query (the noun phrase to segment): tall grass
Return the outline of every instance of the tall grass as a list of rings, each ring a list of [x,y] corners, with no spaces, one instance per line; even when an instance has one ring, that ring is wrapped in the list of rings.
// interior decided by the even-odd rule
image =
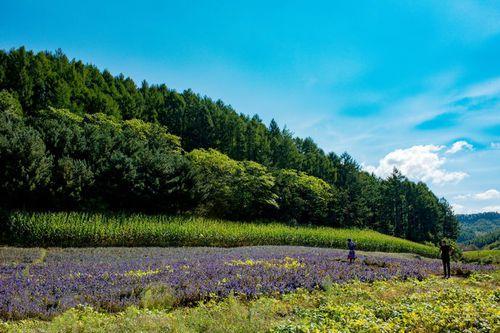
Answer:
[[[197,217],[134,214],[130,215],[115,214],[111,215],[73,212],[51,213],[37,213],[15,212],[10,215],[9,228],[6,239],[9,244],[29,246],[59,246],[63,247],[104,246],[198,246],[229,247],[263,245],[295,245],[321,247],[342,248],[346,247],[346,238],[352,238],[358,243],[358,250],[392,252],[410,252],[425,256],[433,257],[437,255],[437,248],[386,235],[370,230],[348,229],[340,229],[325,227],[294,227],[276,223],[243,223]]]

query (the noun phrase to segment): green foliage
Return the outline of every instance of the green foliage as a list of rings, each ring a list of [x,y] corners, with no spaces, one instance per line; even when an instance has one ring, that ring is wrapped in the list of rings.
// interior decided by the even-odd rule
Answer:
[[[334,215],[334,211],[336,207],[338,198],[337,194],[333,187],[324,181],[315,177],[293,170],[284,169],[275,171],[276,183],[276,192],[278,197],[277,201],[279,206],[278,215],[285,219],[285,221],[295,221],[300,223],[325,224],[335,226]]]
[[[217,216],[246,219],[262,216],[263,212],[277,205],[275,201],[276,196],[272,190],[274,185],[274,178],[265,167],[257,163],[248,161],[238,162],[215,150],[193,150],[189,155],[192,166],[194,185],[194,192],[200,203],[197,211],[210,216]]]
[[[500,264],[500,250],[479,250],[475,251],[464,251],[462,255],[462,257],[463,261],[470,262],[476,262],[486,264]]]
[[[457,217],[460,222],[461,230],[458,240],[465,248],[479,248],[487,247],[490,249],[494,249],[500,245],[498,245],[500,238],[500,213],[491,212],[485,213],[463,215],[458,215]]]
[[[366,283],[330,284],[328,290],[308,292],[301,290],[280,297],[264,296],[252,301],[245,301],[232,296],[220,301],[210,301],[186,308],[166,309],[139,309],[133,306],[120,313],[102,313],[87,307],[72,309],[50,321],[26,320],[15,322],[0,322],[0,330],[10,333],[19,332],[27,333],[34,332],[184,332],[358,332],[493,332],[498,325],[498,280],[484,274],[466,279],[443,279],[433,278],[422,281],[382,281],[371,284]]]
[[[176,302],[176,298],[173,293],[167,286],[163,285],[154,285],[145,289],[144,293],[141,298],[140,304],[142,308],[151,309],[170,309],[174,306]]]
[[[0,121],[0,153],[4,167],[0,176],[2,191],[10,194],[11,201],[4,204],[8,207],[25,205],[28,198],[38,203],[39,207],[82,208],[114,208],[168,211],[175,212],[190,204],[189,195],[189,165],[182,153],[179,138],[166,132],[164,126],[144,122],[140,120],[119,121],[103,114],[95,114],[82,117],[63,109],[49,109],[37,111],[35,117],[26,119],[10,117],[7,113],[2,113]],[[31,208],[38,207],[30,203]]]
[[[359,250],[390,252],[408,252],[430,257],[437,257],[437,248],[382,234],[371,230],[341,229],[326,227],[292,227],[277,223],[267,223],[233,222],[212,219],[175,216],[134,214],[130,215],[110,215],[79,213],[29,213],[18,212],[10,214],[8,243],[29,246],[176,246],[204,246],[227,247],[262,245],[295,245],[338,248],[344,248],[346,239],[351,238],[355,239]]]
[[[381,201],[380,205],[381,209],[380,224],[383,231],[390,234],[420,242],[425,240],[437,243],[443,238],[457,239],[459,227],[457,221],[454,216],[452,208],[444,198],[438,199],[429,189],[426,184],[420,182],[416,184],[410,181],[395,169],[390,177],[386,180],[382,181],[381,188]]]
[[[9,207],[12,203],[25,202],[35,199],[39,195],[43,195],[45,187],[50,183],[51,171],[53,164],[53,159],[47,151],[42,138],[38,132],[25,124],[9,106],[3,105],[0,115],[0,206]]]
[[[180,138],[167,132],[165,127],[158,124],[150,123],[137,119],[131,119],[123,122],[124,131],[129,131],[133,137],[137,137],[142,140],[146,140],[155,145],[159,149],[164,149],[169,151],[173,151],[180,152],[181,141]]]
[[[194,190],[195,195],[199,198],[200,204],[199,209],[209,215],[218,215],[229,211],[232,207],[232,201],[238,190],[235,185],[237,181],[236,177],[243,172],[243,166],[236,161],[231,159],[225,155],[214,150],[193,150],[189,155],[190,160],[192,161],[193,177],[195,185]]]
[[[0,90],[0,111],[3,115],[7,115],[7,116],[19,119],[23,117],[24,115],[21,106],[19,102],[13,95],[8,92],[4,90]]]
[[[130,79],[75,60],[70,61],[61,51],[35,53],[22,47],[5,52],[0,50],[0,173],[0,196],[9,198],[0,204],[5,208],[102,210],[106,209],[172,213],[193,212],[210,216],[238,219],[270,218],[288,222],[346,227],[371,228],[395,236],[417,241],[437,241],[443,237],[455,239],[458,234],[458,226],[448,202],[437,198],[425,185],[412,183],[397,171],[385,181],[361,170],[360,165],[348,154],[325,153],[311,138],[297,138],[286,128],[281,129],[274,120],[267,127],[259,117],[239,114],[229,105],[199,95],[189,90],[177,92],[162,85],[150,85],[144,81],[138,86]]]
[[[59,185],[59,187],[55,189],[58,196],[67,198],[73,202],[78,203],[87,196],[87,193],[93,185],[94,180],[94,176],[93,172],[85,160],[79,160],[68,157],[63,157],[59,159],[55,168],[55,183]]]
[[[484,233],[482,233],[474,238],[468,242],[468,244],[480,249],[500,249],[500,228],[498,228],[490,232]]]
[[[295,310],[296,316],[274,327],[271,331],[276,333],[295,332],[436,332],[492,332],[498,325],[498,300],[495,296],[495,287],[491,288],[489,283],[480,284],[474,279],[462,281],[456,280],[441,280],[437,278],[432,278],[421,282],[417,281],[401,282],[375,282],[371,287],[361,283],[355,283],[351,285],[336,285],[318,300],[316,307],[298,306]]]

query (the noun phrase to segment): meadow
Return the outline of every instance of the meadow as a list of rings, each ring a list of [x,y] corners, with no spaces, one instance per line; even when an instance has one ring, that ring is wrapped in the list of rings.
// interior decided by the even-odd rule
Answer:
[[[299,289],[289,294],[265,296],[249,300],[233,295],[219,301],[214,299],[199,303],[192,307],[183,307],[174,309],[149,306],[130,306],[116,313],[102,312],[88,306],[72,308],[48,321],[29,319],[17,321],[0,321],[0,331],[12,333],[101,332],[234,332],[272,332],[276,333],[309,332],[471,332],[494,332],[500,324],[498,273],[492,275],[475,274],[465,279],[443,279],[432,277],[419,281],[418,279],[377,281],[371,283],[356,281],[347,284],[327,283],[323,288],[310,291]]]
[[[303,247],[279,246],[259,246],[255,247],[223,248],[89,248],[39,249],[1,248],[0,282],[2,287],[0,293],[0,317],[6,319],[22,319],[31,317],[48,319],[69,309],[84,305],[105,312],[113,312],[122,310],[129,306],[140,306],[158,308],[169,308],[195,304],[200,301],[225,298],[232,294],[245,299],[253,299],[265,295],[280,295],[292,292],[298,289],[313,290],[333,284],[341,284],[354,281],[371,282],[382,280],[392,280],[423,279],[441,272],[440,260],[398,258],[390,255],[376,256],[361,253],[355,265],[346,261],[346,252],[341,250]],[[480,271],[491,271],[495,267],[472,264],[453,264],[453,274],[465,276]]]
[[[60,247],[119,246],[127,247],[142,246],[176,247],[181,246],[232,247],[266,245],[289,245],[334,248],[345,248],[347,238],[355,239],[359,250],[389,252],[412,253],[429,257],[437,257],[438,251],[436,247],[426,245],[382,234],[373,230],[347,229],[324,227],[291,226],[270,222],[236,222],[198,217],[136,214],[105,214],[70,212],[41,213],[14,212],[9,217],[6,244],[25,246],[56,246]]]
[[[485,265],[486,259],[498,253],[465,254],[467,262],[452,262],[452,279],[441,279],[442,265],[437,256],[437,248],[368,230],[321,227],[292,226],[270,222],[236,222],[198,217],[132,214],[62,213],[38,213],[14,212],[9,215],[3,238],[8,244],[27,247],[0,246],[0,332],[271,332],[278,333],[311,332],[492,332],[500,326],[498,265]],[[348,262],[344,248],[347,238],[352,238],[358,243],[358,257],[353,265]]]

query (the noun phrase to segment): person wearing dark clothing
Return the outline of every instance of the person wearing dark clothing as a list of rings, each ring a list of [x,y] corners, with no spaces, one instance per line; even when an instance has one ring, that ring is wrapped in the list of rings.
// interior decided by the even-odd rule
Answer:
[[[352,264],[356,258],[355,250],[356,248],[356,243],[354,242],[350,239],[348,239],[347,244],[349,251],[348,258],[350,263]]]
[[[444,278],[450,278],[451,274],[450,269],[450,258],[452,253],[452,249],[450,245],[446,244],[446,240],[442,240],[440,244],[440,249],[441,257],[443,264],[444,274]]]

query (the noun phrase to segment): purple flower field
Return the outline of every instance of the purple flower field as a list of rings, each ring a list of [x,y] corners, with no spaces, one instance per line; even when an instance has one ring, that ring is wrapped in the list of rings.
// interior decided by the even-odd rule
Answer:
[[[79,305],[90,305],[102,311],[118,311],[130,305],[138,305],[148,288],[162,286],[167,287],[176,304],[187,304],[214,297],[224,297],[231,293],[245,297],[255,297],[262,294],[285,293],[300,288],[312,289],[319,288],[327,282],[343,283],[356,279],[367,282],[376,280],[396,278],[400,279],[415,278],[421,279],[431,274],[441,274],[441,263],[437,260],[418,260],[376,255],[359,255],[355,264],[351,265],[346,261],[346,251],[319,248],[263,246],[226,249],[216,248],[99,248],[77,249],[51,249],[47,250],[6,248],[0,250],[0,316],[5,319],[17,319],[30,317],[47,318]],[[459,272],[490,270],[494,267],[469,264],[452,264],[452,271]]]

